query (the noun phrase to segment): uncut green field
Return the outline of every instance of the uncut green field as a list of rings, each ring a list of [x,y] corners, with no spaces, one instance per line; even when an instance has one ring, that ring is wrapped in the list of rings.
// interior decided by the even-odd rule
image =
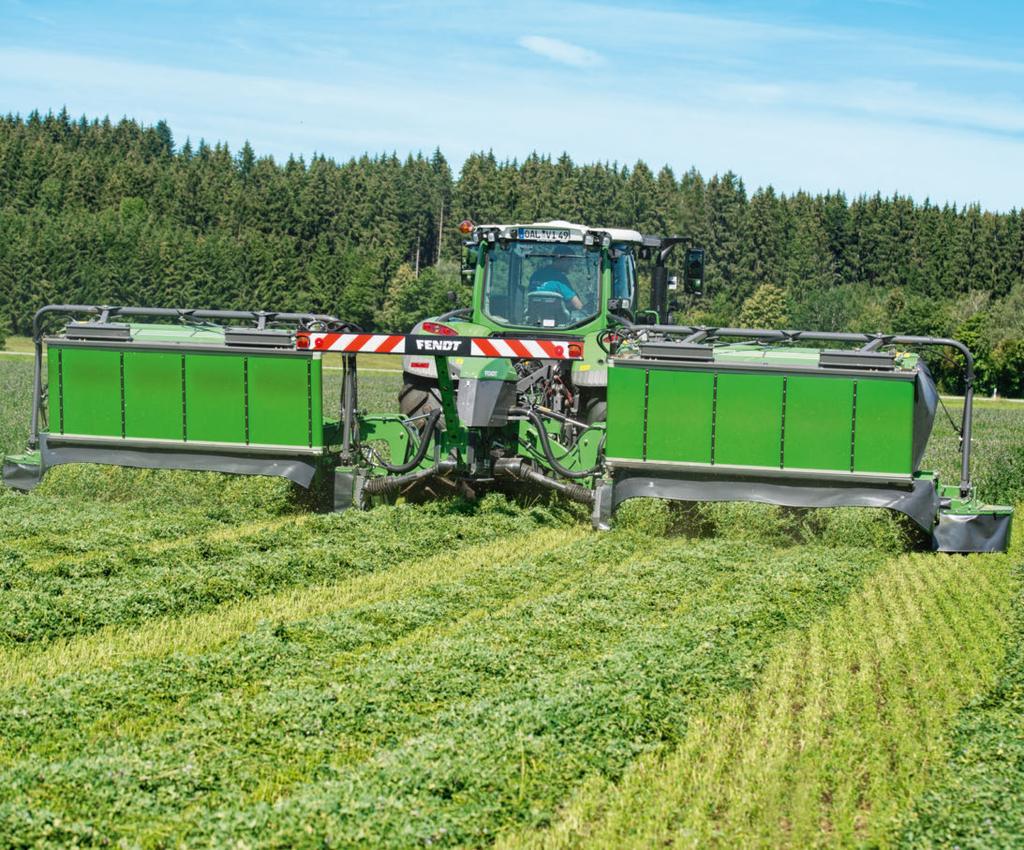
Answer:
[[[1020,545],[1007,555],[955,557],[916,551],[916,536],[892,516],[865,510],[785,511],[757,505],[677,507],[641,502],[625,505],[614,532],[598,535],[579,512],[556,502],[512,503],[500,497],[334,515],[313,512],[290,484],[209,474],[64,467],[29,496],[0,490],[0,847],[889,847],[1024,847],[1024,609]],[[975,436],[978,487],[986,498],[1024,502],[1024,410],[1002,404],[978,409]],[[20,451],[26,439],[31,363],[14,357],[0,361],[0,451]],[[376,409],[393,406],[399,376],[367,371],[361,376],[360,404]],[[956,436],[940,416],[929,458],[949,478],[956,466]],[[338,373],[331,373],[328,394],[337,397]]]

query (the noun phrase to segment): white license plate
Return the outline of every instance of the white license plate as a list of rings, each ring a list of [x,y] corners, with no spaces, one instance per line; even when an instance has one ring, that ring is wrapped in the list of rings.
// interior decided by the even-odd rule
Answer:
[[[518,228],[518,239],[526,241],[549,242],[568,242],[570,239],[570,231],[566,229],[549,229],[527,228]]]

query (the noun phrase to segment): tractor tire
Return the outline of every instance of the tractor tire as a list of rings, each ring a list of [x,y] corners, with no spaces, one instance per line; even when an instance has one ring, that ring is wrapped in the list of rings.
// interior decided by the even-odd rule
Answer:
[[[603,393],[590,395],[584,398],[581,410],[583,421],[589,425],[601,422],[605,422],[607,417],[607,402],[605,394]]]
[[[399,402],[400,412],[407,417],[421,417],[414,425],[421,430],[426,421],[425,417],[434,411],[441,408],[440,390],[435,379],[427,378],[405,374],[402,388],[399,394]],[[443,426],[443,422],[439,422],[439,426]]]

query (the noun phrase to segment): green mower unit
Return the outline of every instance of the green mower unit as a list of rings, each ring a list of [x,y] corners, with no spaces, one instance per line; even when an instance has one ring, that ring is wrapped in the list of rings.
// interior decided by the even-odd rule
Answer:
[[[931,537],[933,549],[950,552],[1005,551],[1013,510],[976,501],[970,477],[973,360],[967,347],[954,340],[912,336],[686,326],[669,323],[668,254],[684,240],[556,222],[521,225],[460,225],[466,238],[464,271],[474,280],[473,306],[423,321],[409,334],[372,334],[334,317],[319,314],[51,305],[34,317],[35,376],[29,451],[3,461],[5,484],[30,490],[53,465],[94,463],[282,476],[304,487],[328,481],[336,509],[361,508],[402,496],[417,499],[498,489],[548,489],[591,506],[595,528],[608,528],[619,503],[647,496],[684,501],[757,501],[795,507],[859,506],[891,509],[907,515]],[[939,397],[921,353],[938,348],[953,349],[963,361],[965,385],[959,480],[948,485],[920,467]],[[404,379],[397,413],[367,413],[357,402],[357,357],[361,352],[402,356]],[[339,419],[324,416],[323,356],[340,353],[343,369]],[[682,285],[693,294],[703,289],[703,251],[688,246]],[[638,259],[653,260],[651,310],[640,311],[635,267]]]

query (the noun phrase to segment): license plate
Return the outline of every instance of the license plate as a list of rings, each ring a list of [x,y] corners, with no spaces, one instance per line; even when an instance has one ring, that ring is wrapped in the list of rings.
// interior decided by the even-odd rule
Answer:
[[[526,241],[549,242],[569,242],[571,233],[568,229],[550,229],[528,228],[518,228],[518,239]]]

